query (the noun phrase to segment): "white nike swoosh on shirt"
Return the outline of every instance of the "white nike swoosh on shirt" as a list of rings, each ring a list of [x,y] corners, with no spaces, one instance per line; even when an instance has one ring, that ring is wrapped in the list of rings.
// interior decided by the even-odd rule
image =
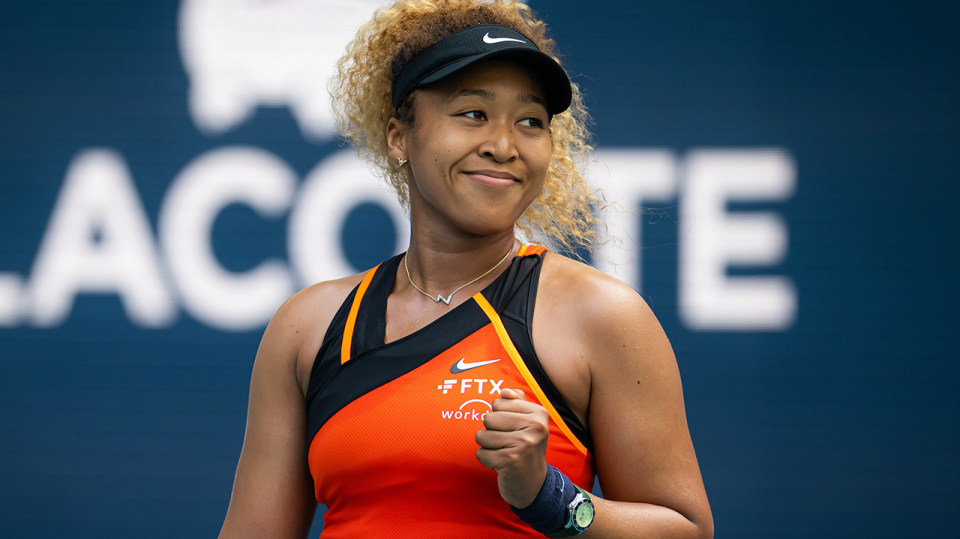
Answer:
[[[461,358],[456,364],[451,367],[450,372],[453,373],[458,373],[475,368],[487,365],[501,361],[501,359],[497,359],[484,361],[473,362],[471,363],[465,362],[465,358]]]
[[[508,41],[512,41],[522,43],[527,43],[521,40],[510,38],[491,38],[488,33],[483,37],[483,41],[488,44],[493,44]]]

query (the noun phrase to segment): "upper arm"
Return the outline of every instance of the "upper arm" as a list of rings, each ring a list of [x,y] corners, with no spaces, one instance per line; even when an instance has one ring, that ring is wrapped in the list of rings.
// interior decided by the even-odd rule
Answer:
[[[661,516],[673,522],[660,530],[682,525],[659,509],[666,509],[696,526],[700,536],[712,535],[712,518],[686,420],[679,370],[672,348],[659,322],[642,298],[625,284],[584,265],[553,255],[543,267],[534,320],[534,343],[548,376],[585,423],[592,437],[594,461],[605,499],[640,505],[616,506],[650,525]]]
[[[584,337],[591,352],[589,364],[591,380],[589,418],[594,445],[596,467],[606,497],[617,500],[648,503],[673,509],[694,523],[711,525],[710,511],[686,419],[680,376],[673,350],[659,322],[641,297],[621,282],[599,284],[600,289],[586,301],[583,321],[588,332]]]
[[[323,283],[302,291],[290,298],[277,312],[266,328],[256,355],[251,379],[246,430],[229,506],[220,536],[224,538],[257,537],[302,538],[308,534],[316,507],[311,476],[308,469],[307,420],[304,390],[298,378],[298,371],[303,372],[302,358],[310,352],[316,354],[323,333],[355,279],[349,279],[345,282]]]
[[[316,506],[312,493],[312,484],[307,467],[306,444],[306,414],[303,395],[298,386],[295,373],[297,350],[294,308],[287,302],[272,319],[265,332],[258,350],[251,379],[246,430],[229,506],[220,537],[306,537]]]

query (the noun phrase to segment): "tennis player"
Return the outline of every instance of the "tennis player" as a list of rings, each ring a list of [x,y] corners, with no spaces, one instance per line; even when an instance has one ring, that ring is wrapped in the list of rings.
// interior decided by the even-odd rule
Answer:
[[[462,0],[402,0],[377,12],[348,47],[331,85],[340,131],[391,185],[410,215],[411,239],[407,251],[363,273],[305,288],[282,305],[265,331],[253,369],[246,434],[221,538],[306,537],[318,502],[328,506],[322,538],[370,538],[713,537],[712,518],[686,421],[678,368],[670,345],[654,314],[632,288],[586,265],[546,249],[546,245],[570,252],[597,245],[592,207],[599,205],[579,169],[590,149],[580,93],[561,67],[544,25],[521,3]],[[589,493],[598,476],[604,498]]]

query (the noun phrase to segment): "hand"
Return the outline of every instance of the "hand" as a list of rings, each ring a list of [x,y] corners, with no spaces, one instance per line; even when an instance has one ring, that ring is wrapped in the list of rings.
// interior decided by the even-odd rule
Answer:
[[[487,413],[483,421],[486,430],[477,431],[476,440],[480,447],[477,451],[477,458],[484,466],[497,472],[499,492],[504,500],[519,509],[529,506],[537,496],[545,480],[547,469],[545,458],[549,429],[549,415],[542,406],[526,401],[523,391],[512,389],[502,389],[500,398],[493,401],[491,412]]]

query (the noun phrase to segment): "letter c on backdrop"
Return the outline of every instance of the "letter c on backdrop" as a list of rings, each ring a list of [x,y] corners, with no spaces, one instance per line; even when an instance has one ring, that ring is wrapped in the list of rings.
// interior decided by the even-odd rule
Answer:
[[[193,317],[205,324],[224,330],[242,331],[260,327],[266,323],[278,307],[295,290],[288,267],[280,260],[267,260],[245,273],[229,272],[219,264],[212,249],[211,234],[214,221],[223,208],[234,203],[244,203],[265,218],[279,218],[289,209],[297,184],[296,174],[286,163],[271,153],[253,147],[226,147],[211,151],[195,159],[175,178],[166,195],[159,218],[160,242],[184,307]]]
[[[339,232],[351,211],[362,203],[371,202],[380,206],[390,215],[397,235],[393,254],[400,253],[409,243],[409,223],[394,195],[350,149],[330,155],[319,163],[308,175],[297,198],[297,203],[291,214],[288,224],[288,254],[291,262],[299,275],[301,284],[308,285],[317,282],[340,278],[369,268],[354,268],[344,255]]]

